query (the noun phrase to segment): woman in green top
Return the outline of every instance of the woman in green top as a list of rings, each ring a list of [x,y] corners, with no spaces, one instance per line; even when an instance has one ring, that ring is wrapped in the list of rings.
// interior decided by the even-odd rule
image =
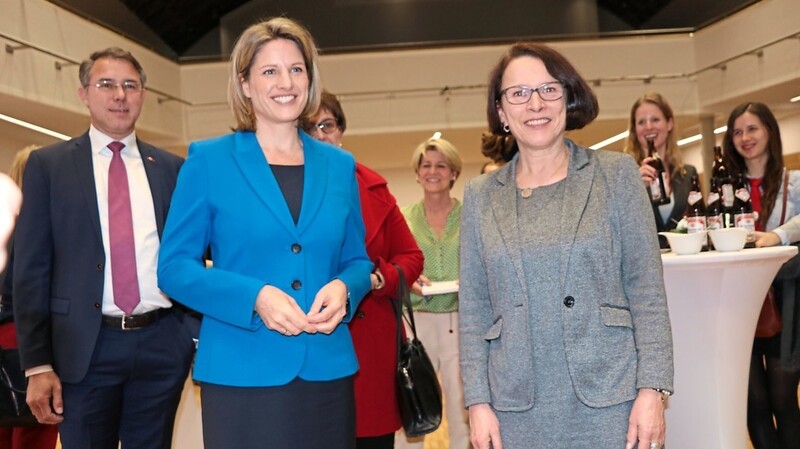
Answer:
[[[430,139],[418,146],[412,157],[412,166],[416,174],[416,179],[423,189],[423,198],[420,202],[404,207],[402,211],[412,233],[425,257],[423,273],[412,287],[412,298],[419,339],[424,342],[426,350],[441,378],[448,424],[450,449],[465,449],[469,448],[469,431],[464,404],[459,365],[458,296],[456,292],[441,294],[424,295],[421,287],[444,281],[457,281],[459,266],[459,229],[461,202],[451,196],[451,190],[462,169],[462,161],[455,147],[445,139]],[[424,438],[409,440],[400,432],[396,442],[396,448],[422,448]]]

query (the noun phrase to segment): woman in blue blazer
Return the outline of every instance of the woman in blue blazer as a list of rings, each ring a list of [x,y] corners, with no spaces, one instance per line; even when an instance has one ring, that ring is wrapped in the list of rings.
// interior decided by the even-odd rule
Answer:
[[[319,105],[320,89],[316,49],[308,31],[289,19],[276,18],[249,27],[239,39],[232,53],[229,98],[237,123],[235,133],[192,144],[176,188],[161,247],[158,284],[170,296],[204,314],[194,374],[201,386],[205,448],[352,448],[355,440],[353,380],[358,365],[346,322],[370,287],[371,263],[367,256],[353,156],[298,131],[298,118],[313,113]],[[202,256],[210,249],[214,267],[207,269]]]

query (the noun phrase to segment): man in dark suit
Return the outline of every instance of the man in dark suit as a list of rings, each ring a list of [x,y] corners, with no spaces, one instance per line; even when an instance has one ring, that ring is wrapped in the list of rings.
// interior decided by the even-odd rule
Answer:
[[[92,125],[86,134],[33,152],[24,173],[23,191],[24,203],[19,216],[15,241],[14,311],[22,363],[29,381],[27,400],[40,423],[59,424],[63,449],[116,449],[120,441],[126,449],[149,449],[170,448],[175,413],[195,348],[183,315],[157,287],[156,270],[161,234],[182,159],[136,139],[134,128],[145,96],[146,75],[138,61],[130,53],[115,47],[96,52],[79,67],[79,96],[89,110]]]

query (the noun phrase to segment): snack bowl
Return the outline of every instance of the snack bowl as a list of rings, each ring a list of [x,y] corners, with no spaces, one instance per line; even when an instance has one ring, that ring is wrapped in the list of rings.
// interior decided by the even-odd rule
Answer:
[[[701,251],[702,247],[707,241],[706,236],[707,231],[702,231],[689,234],[685,233],[671,232],[659,232],[659,235],[663,235],[667,238],[671,251],[679,255],[688,255],[697,254]]]
[[[722,252],[740,251],[743,248],[747,240],[748,232],[745,228],[726,228],[722,229],[717,229],[709,231],[709,234],[713,243],[715,250]]]

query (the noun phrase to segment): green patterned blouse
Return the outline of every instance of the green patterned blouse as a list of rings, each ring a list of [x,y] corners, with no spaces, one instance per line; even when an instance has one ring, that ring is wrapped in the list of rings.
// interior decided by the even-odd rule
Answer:
[[[461,202],[456,199],[454,207],[450,212],[441,238],[431,229],[427,222],[422,201],[402,208],[402,212],[414,237],[424,255],[424,263],[423,274],[433,282],[440,281],[451,281],[459,278],[459,230],[461,207]],[[411,294],[411,299],[415,311],[442,313],[458,311],[458,297],[457,293],[444,294],[421,297]]]

